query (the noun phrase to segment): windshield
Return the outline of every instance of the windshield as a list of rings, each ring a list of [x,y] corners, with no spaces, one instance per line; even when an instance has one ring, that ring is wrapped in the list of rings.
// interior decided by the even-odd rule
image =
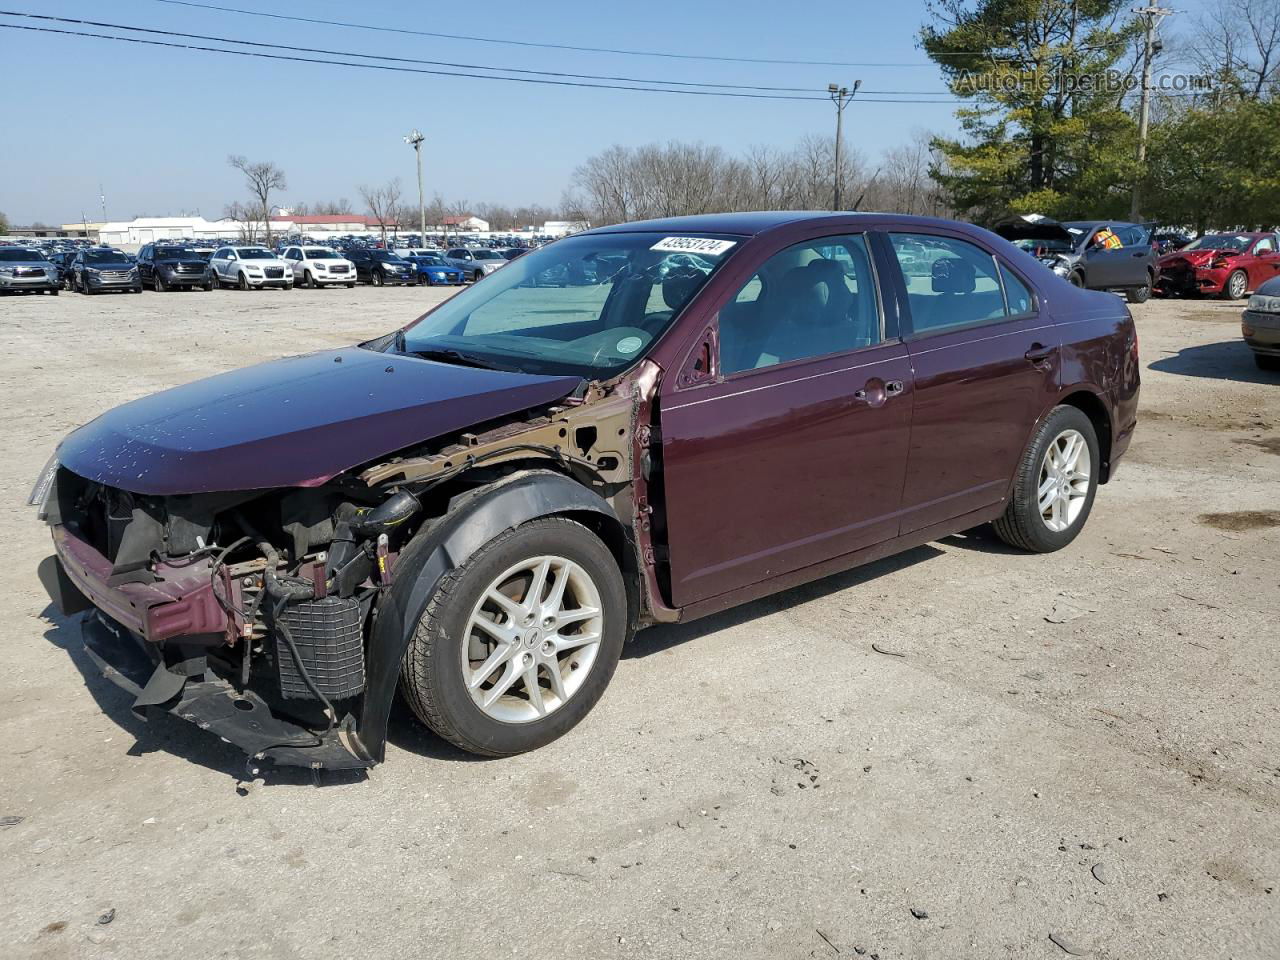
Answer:
[[[250,248],[237,248],[236,252],[239,258],[247,260],[260,260],[275,259],[275,255],[266,250]]]
[[[0,261],[17,262],[24,262],[43,261],[46,259],[42,253],[28,249],[0,248]]]
[[[435,254],[419,253],[413,256],[413,259],[420,264],[438,266],[447,266],[440,256]]]
[[[192,250],[188,248],[174,247],[166,247],[162,248],[157,248],[154,255],[157,258],[187,259],[196,258],[197,254]]]
[[[307,248],[304,255],[309,259],[342,259],[337,253],[331,250],[323,248]]]
[[[118,263],[126,261],[126,256],[121,253],[113,251],[91,251],[83,253],[83,262],[88,263]]]
[[[517,259],[482,282],[459,293],[405,331],[404,346],[408,352],[455,352],[482,364],[528,372],[603,378],[617,374],[638,360],[738,245],[738,240],[725,237],[673,237],[648,232],[587,235],[569,238]]]
[[[505,259],[501,254],[494,250],[479,249],[472,251],[473,257],[478,260],[501,260]]]
[[[403,258],[396,254],[386,251],[373,251],[373,258],[383,262],[387,262],[402,263],[406,262]]]
[[[1185,251],[1194,250],[1217,250],[1244,251],[1252,243],[1254,238],[1240,235],[1223,235],[1208,235],[1200,238],[1181,249]]]

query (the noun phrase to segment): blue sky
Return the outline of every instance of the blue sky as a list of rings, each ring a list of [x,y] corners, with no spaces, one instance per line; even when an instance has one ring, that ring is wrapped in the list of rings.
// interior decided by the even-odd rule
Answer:
[[[358,186],[400,176],[407,194],[416,190],[412,151],[401,139],[414,125],[425,132],[425,188],[453,200],[556,203],[576,163],[613,143],[632,145],[672,139],[697,140],[735,151],[753,144],[788,146],[807,133],[830,134],[835,117],[831,103],[733,99],[557,87],[272,61],[0,29],[0,59],[9,78],[20,76],[24,108],[6,110],[5,148],[0,153],[0,207],[15,223],[100,218],[99,182],[106,193],[108,218],[188,213],[220,216],[224,204],[245,194],[238,174],[226,165],[229,152],[278,162],[290,182],[281,202],[349,198],[359,210]],[[923,2],[778,3],[754,0],[610,2],[409,2],[405,0],[220,0],[225,6],[325,19],[517,40],[719,56],[912,64],[850,67],[726,63],[540,49],[280,21],[143,0],[12,0],[11,9],[162,29],[364,53],[524,68],[671,80],[814,88],[861,78],[866,90],[939,91],[942,78],[916,47],[915,36],[926,15]],[[868,94],[845,112],[846,141],[868,157],[907,139],[914,129],[953,131],[952,107],[942,104],[874,103]]]

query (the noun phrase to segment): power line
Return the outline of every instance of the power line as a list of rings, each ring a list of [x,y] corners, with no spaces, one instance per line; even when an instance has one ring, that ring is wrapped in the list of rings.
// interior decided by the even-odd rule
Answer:
[[[197,34],[91,20],[7,10],[0,10],[3,15],[44,21],[214,42],[329,56],[351,57],[472,70],[481,70],[539,76],[636,84],[665,85],[717,89],[789,93],[812,93],[812,87],[783,87],[667,80],[606,75],[583,74],[432,60],[278,44],[212,35]],[[954,96],[946,91],[900,90],[874,90],[867,92],[883,94]]]
[[[215,53],[244,57],[394,72],[591,89],[606,89],[699,96],[796,101],[822,101],[827,97],[786,94],[753,93],[713,90],[697,90],[608,83],[595,83],[534,77],[497,76],[488,74],[366,63],[269,53],[147,39],[19,24],[0,23],[0,28],[56,35],[91,38],[156,47]],[[860,102],[944,104],[948,101],[915,99],[881,99],[866,97]]]
[[[154,0],[160,3],[257,17],[327,26],[491,44],[595,53],[688,60],[801,66],[872,67],[918,67],[933,66],[929,63],[851,62],[701,55],[602,47],[597,47],[515,40],[480,36],[426,31],[317,18],[310,18],[183,0]],[[968,55],[954,52],[946,55]]]

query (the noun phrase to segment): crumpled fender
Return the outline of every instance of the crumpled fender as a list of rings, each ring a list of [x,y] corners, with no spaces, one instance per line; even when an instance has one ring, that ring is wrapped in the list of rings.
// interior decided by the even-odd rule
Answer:
[[[366,657],[366,684],[356,735],[368,756],[378,763],[384,759],[389,714],[404,657],[412,635],[440,579],[465,561],[498,534],[535,518],[584,510],[618,520],[610,504],[586,486],[552,470],[533,470],[515,474],[455,499],[446,515],[420,531],[399,554],[393,571],[394,581],[391,590],[380,599]]]

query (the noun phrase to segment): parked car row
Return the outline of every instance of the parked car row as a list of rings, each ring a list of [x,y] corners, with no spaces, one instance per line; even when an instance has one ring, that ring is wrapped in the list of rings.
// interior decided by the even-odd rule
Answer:
[[[59,251],[48,255],[36,248],[0,247],[0,292],[48,292],[54,295],[64,289],[89,294],[112,291],[140,293],[144,288],[161,292],[233,286],[242,289],[344,286],[352,287],[361,282],[373,285],[459,285],[480,280],[526,251],[458,247],[443,252],[427,248],[410,248],[397,251],[366,247],[351,247],[340,251],[321,244],[290,245],[276,253],[260,245],[228,243],[206,253],[194,247],[173,242],[157,242],[144,245],[136,257],[114,248],[96,247]]]

